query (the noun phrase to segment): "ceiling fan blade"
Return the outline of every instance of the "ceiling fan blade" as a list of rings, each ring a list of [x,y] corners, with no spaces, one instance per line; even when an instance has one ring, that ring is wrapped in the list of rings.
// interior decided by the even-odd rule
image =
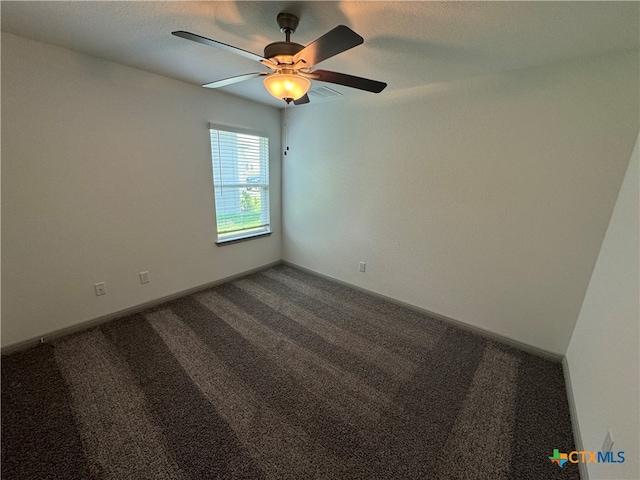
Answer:
[[[184,31],[174,31],[172,34],[179,37],[206,45],[222,49],[226,51],[240,55],[252,60],[261,61],[265,59],[261,56],[256,54],[230,45],[207,38],[199,35]]]
[[[208,88],[218,88],[226,86],[254,78],[256,77],[268,75],[268,72],[256,72],[252,73],[244,74],[219,80],[209,83],[202,85],[203,87]]]
[[[294,63],[303,60],[309,67],[317,64],[333,56],[359,45],[363,43],[363,38],[349,28],[343,25],[339,25],[316,40],[304,48],[293,57]]]
[[[315,80],[332,83],[375,93],[380,93],[387,85],[386,83],[346,74],[323,70],[314,70],[310,76]]]
[[[307,94],[305,94],[305,95],[296,100],[293,101],[294,105],[299,105],[306,104],[310,102],[309,98]]]

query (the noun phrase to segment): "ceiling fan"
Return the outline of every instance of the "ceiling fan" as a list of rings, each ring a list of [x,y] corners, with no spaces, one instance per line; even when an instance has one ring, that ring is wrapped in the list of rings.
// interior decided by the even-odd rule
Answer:
[[[264,86],[274,97],[284,100],[287,104],[293,101],[296,106],[310,102],[307,92],[311,84],[310,79],[349,87],[376,93],[381,92],[387,85],[386,83],[327,70],[311,70],[316,64],[363,43],[363,38],[346,26],[339,25],[308,45],[304,46],[290,41],[291,34],[295,32],[299,22],[298,16],[288,13],[280,13],[276,18],[281,31],[285,34],[285,41],[270,43],[264,49],[264,57],[248,51],[211,39],[185,31],[173,31],[173,35],[203,44],[219,48],[260,62],[273,71],[249,73],[215,81],[202,86],[208,88],[218,88],[254,78],[264,76]]]

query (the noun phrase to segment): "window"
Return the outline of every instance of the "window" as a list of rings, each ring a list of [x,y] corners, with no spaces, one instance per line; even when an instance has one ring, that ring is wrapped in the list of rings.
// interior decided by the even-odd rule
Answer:
[[[268,138],[235,130],[236,131],[223,130],[216,126],[210,124],[210,132],[217,227],[217,244],[271,233],[270,228]]]

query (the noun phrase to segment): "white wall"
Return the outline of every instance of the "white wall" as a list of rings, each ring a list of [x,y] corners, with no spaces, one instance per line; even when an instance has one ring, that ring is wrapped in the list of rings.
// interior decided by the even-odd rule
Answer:
[[[566,356],[583,445],[585,450],[600,450],[607,431],[611,430],[614,442],[613,451],[625,451],[625,462],[621,464],[587,464],[590,479],[640,479],[639,453],[640,411],[640,366],[639,245],[640,212],[639,203],[640,164],[639,137],[630,161],[582,307]]]
[[[565,354],[638,130],[638,55],[633,53],[507,73],[499,76],[365,95],[291,109],[289,124],[290,153],[283,162],[283,257],[289,262],[559,355]],[[367,273],[358,273],[358,261],[367,261]]]
[[[280,170],[280,119],[279,110],[67,50],[2,33],[2,346],[10,345],[273,262],[281,259]],[[263,131],[271,138],[272,220],[275,233],[270,237],[222,247],[216,247],[208,125],[208,121]],[[95,297],[93,283],[106,281],[107,296]],[[149,270],[152,283],[140,285],[138,272]]]

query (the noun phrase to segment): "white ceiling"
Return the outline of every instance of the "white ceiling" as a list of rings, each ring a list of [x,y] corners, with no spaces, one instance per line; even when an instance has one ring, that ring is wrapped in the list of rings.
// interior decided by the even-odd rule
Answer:
[[[300,16],[300,25],[291,40],[306,45],[339,24],[347,25],[365,38],[364,44],[323,62],[321,68],[388,82],[388,91],[597,55],[640,49],[640,2],[395,2],[375,1],[353,2],[296,1],[252,2],[241,1],[207,2],[102,1],[66,2],[1,1],[1,30],[195,84],[201,84],[235,75],[265,70],[260,64],[237,55],[172,36],[170,31],[185,30],[260,54],[267,43],[285,40],[276,23],[277,13],[290,12]],[[282,108],[284,103],[273,98],[265,91],[259,78],[221,89],[226,92]],[[329,85],[345,95],[375,95],[347,88]]]

